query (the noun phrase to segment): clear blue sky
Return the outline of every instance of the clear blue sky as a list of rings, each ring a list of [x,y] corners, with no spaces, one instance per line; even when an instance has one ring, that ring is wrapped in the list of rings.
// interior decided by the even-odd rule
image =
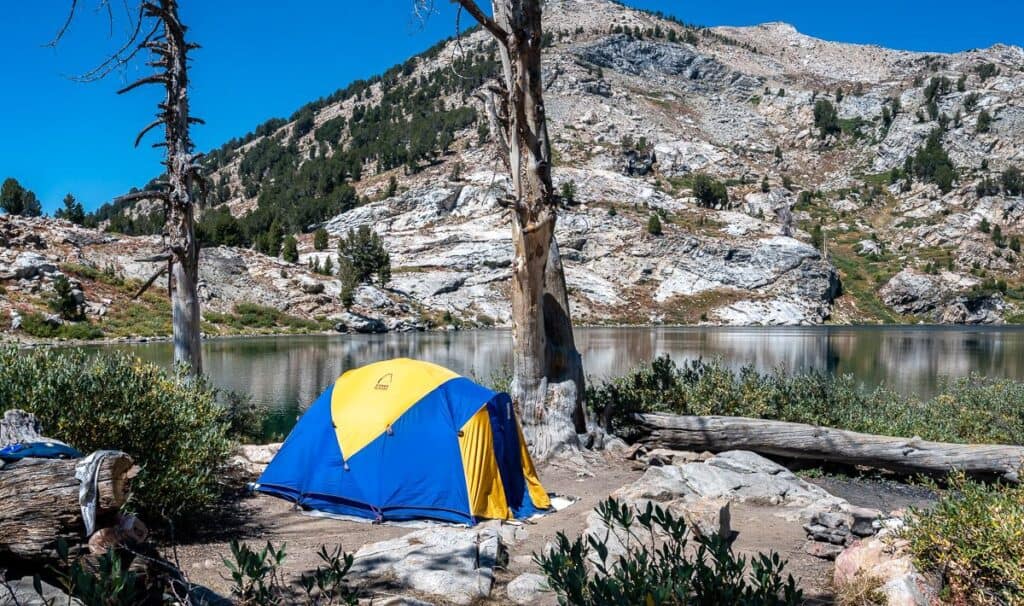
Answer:
[[[233,136],[241,136],[269,117],[287,116],[304,103],[343,87],[351,80],[376,74],[454,32],[454,11],[446,0],[437,0],[439,11],[423,25],[411,17],[411,0],[291,0],[182,0],[183,20],[191,26],[191,37],[204,46],[194,56],[192,99],[194,113],[209,123],[195,128],[194,137],[200,150],[214,148]],[[58,207],[64,194],[71,191],[90,209],[160,173],[160,152],[145,144],[132,149],[135,133],[152,119],[158,90],[117,95],[113,92],[125,82],[148,71],[140,64],[97,83],[77,84],[66,76],[82,73],[106,56],[123,31],[115,31],[111,38],[106,18],[91,11],[97,0],[78,0],[85,7],[64,42],[57,49],[43,48],[63,21],[69,0],[0,1],[0,127],[0,179],[13,176],[38,194],[48,213]],[[968,5],[950,0],[866,0],[841,6],[815,0],[716,0],[712,2],[669,0],[626,0],[632,6],[671,13],[688,22],[706,25],[743,25],[783,20],[812,35],[828,39],[928,51],[952,51],[988,46],[997,42],[1024,45],[1024,3],[1019,0],[976,0]]]

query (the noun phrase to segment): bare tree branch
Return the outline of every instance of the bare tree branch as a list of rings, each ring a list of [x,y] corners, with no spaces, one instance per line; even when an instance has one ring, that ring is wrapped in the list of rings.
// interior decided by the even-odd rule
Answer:
[[[77,7],[77,0],[71,0],[71,4],[65,21],[52,40],[44,46],[52,48],[56,47],[68,30],[74,18]]]
[[[151,276],[130,299],[132,300],[136,300],[147,290],[151,287],[154,282],[162,275],[168,271],[168,265],[162,265],[160,269]]]

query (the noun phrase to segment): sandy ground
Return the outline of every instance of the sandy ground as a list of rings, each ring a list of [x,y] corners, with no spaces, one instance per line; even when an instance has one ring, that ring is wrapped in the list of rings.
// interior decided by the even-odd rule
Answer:
[[[230,583],[226,578],[222,558],[229,553],[229,540],[236,538],[257,547],[270,540],[274,545],[287,544],[288,557],[284,567],[286,578],[293,583],[300,574],[314,569],[319,561],[316,553],[322,544],[331,549],[338,545],[351,552],[366,544],[397,537],[413,531],[407,528],[343,521],[306,516],[294,509],[290,503],[267,496],[245,496],[238,503],[238,509],[229,521],[178,546],[178,555],[183,569],[193,582],[203,584],[224,595],[228,595]],[[496,585],[489,603],[506,604],[504,585],[523,572],[537,572],[529,557],[539,551],[561,531],[574,538],[584,530],[586,517],[596,504],[616,489],[637,479],[643,473],[633,462],[608,456],[591,460],[586,472],[566,463],[556,463],[540,469],[541,480],[549,491],[578,498],[578,502],[563,510],[527,524],[528,538],[509,547],[509,563],[506,569],[498,571]],[[787,571],[795,577],[811,604],[831,604],[830,583],[833,563],[804,554],[805,534],[799,522],[789,521],[777,515],[779,510],[736,503],[732,507],[732,528],[737,532],[734,551],[751,556],[760,551],[775,551],[788,562]],[[919,491],[903,490],[879,483],[821,478],[812,481],[855,504],[887,510],[925,502],[928,498]]]

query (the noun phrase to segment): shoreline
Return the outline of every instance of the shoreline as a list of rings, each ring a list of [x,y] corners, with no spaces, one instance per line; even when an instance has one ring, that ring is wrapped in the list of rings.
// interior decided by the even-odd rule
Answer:
[[[941,330],[971,332],[1006,331],[1024,331],[1024,324],[952,324],[930,323],[864,323],[801,325],[711,324],[575,324],[574,329],[590,330],[595,329],[689,329],[713,331],[785,331],[872,330]],[[502,326],[455,328],[438,328],[410,331],[388,331],[375,333],[342,332],[332,331],[244,333],[202,336],[202,342],[247,339],[302,337],[355,336],[369,337],[386,335],[485,331],[494,332],[510,332],[512,327]],[[74,339],[43,339],[27,338],[7,332],[0,333],[0,345],[13,345],[20,349],[29,349],[51,347],[65,347],[138,345],[150,343],[169,343],[174,338],[170,335],[152,336],[129,336],[88,340]]]

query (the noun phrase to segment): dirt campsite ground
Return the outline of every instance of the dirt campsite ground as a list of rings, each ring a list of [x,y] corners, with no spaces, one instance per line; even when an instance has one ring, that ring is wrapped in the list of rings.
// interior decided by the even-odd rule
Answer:
[[[230,584],[222,559],[229,551],[230,540],[236,539],[258,547],[270,540],[276,547],[286,543],[288,556],[284,566],[286,581],[295,583],[301,574],[313,570],[319,562],[317,552],[322,544],[331,549],[339,545],[351,553],[366,544],[399,537],[415,529],[306,516],[283,500],[267,496],[240,495],[236,508],[221,525],[216,525],[177,547],[180,563],[192,582],[204,585],[223,595],[230,594]],[[562,531],[572,538],[585,531],[587,514],[602,500],[617,489],[638,479],[643,473],[642,466],[611,452],[589,458],[586,468],[563,462],[552,463],[540,469],[541,479],[549,492],[575,497],[579,500],[567,508],[526,524],[527,538],[509,546],[509,564],[497,572],[496,583],[490,599],[480,603],[507,604],[504,585],[524,572],[538,572],[529,556],[540,551]],[[799,522],[784,519],[776,509],[734,502],[732,506],[732,529],[737,532],[734,548],[738,553],[752,555],[760,551],[775,551],[788,562],[787,569],[797,580],[811,604],[831,604],[832,563],[806,554],[803,549],[807,537]],[[810,480],[852,503],[885,511],[926,502],[928,497],[920,490],[895,483],[825,478]]]

